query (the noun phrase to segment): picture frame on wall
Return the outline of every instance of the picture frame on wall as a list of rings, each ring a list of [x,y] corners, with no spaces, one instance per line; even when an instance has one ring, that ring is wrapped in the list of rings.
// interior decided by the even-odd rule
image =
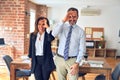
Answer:
[[[86,39],[87,40],[101,40],[102,36],[104,36],[104,28],[102,27],[85,27]]]

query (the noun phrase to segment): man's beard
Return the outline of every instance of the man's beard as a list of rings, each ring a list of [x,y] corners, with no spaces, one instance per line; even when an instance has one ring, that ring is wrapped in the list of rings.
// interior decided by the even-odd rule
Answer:
[[[69,23],[72,25],[76,24],[77,21],[75,20],[71,21],[73,20],[69,20]]]

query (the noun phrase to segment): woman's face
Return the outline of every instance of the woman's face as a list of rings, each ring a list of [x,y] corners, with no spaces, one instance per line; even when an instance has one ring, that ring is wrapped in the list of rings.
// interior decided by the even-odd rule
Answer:
[[[42,21],[41,19],[38,23],[38,27],[39,33],[43,33],[45,30],[45,26],[44,28],[46,20],[44,18]]]

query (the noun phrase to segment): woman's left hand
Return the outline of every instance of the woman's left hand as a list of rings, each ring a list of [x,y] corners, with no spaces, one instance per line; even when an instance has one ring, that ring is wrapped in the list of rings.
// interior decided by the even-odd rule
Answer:
[[[44,23],[43,27],[45,28],[48,28],[49,26],[48,27],[47,22],[44,18],[43,23]]]

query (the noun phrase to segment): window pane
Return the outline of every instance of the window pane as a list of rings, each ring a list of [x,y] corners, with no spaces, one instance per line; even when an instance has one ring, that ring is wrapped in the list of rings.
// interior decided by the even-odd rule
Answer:
[[[35,10],[31,9],[30,10],[30,33],[34,31],[35,23]]]

